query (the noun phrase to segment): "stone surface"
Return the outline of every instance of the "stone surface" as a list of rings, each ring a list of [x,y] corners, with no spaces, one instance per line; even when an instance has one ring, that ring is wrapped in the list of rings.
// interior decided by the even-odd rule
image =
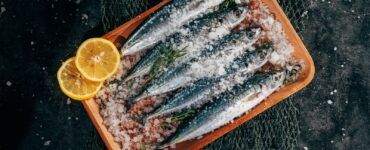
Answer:
[[[101,2],[92,0],[50,1],[31,0],[26,2],[18,0],[0,0],[0,98],[1,137],[0,149],[102,149],[104,146],[98,134],[95,130],[79,102],[72,101],[69,105],[68,98],[59,91],[56,79],[56,72],[62,61],[74,55],[76,48],[84,39],[104,34],[101,16]],[[297,112],[300,132],[295,139],[297,144],[295,148],[302,149],[366,149],[370,142],[370,99],[369,95],[370,65],[369,61],[370,55],[370,0],[310,0],[309,10],[301,34],[316,64],[317,72],[315,79],[309,86],[289,99],[297,108]],[[242,143],[251,139],[241,139],[232,135],[248,132],[248,122],[246,125],[226,135],[225,141],[238,141],[240,144],[225,145],[214,143],[211,149],[237,148],[242,149],[247,147]],[[284,134],[277,134],[272,140],[284,138]],[[292,126],[288,120],[284,126]],[[285,128],[280,128],[282,133],[286,132]],[[270,123],[274,123],[274,118],[270,118]],[[267,123],[254,121],[254,123]],[[281,104],[275,107],[283,107]],[[233,142],[223,142],[229,144]]]

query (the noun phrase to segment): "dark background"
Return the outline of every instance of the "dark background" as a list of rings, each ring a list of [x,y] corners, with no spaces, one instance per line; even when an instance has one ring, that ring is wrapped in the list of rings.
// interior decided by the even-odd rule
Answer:
[[[99,136],[79,102],[71,101],[60,92],[56,78],[56,73],[62,62],[75,54],[76,47],[84,40],[88,38],[102,35],[113,27],[107,24],[106,12],[110,11],[108,6],[112,3],[117,3],[117,0],[24,0],[0,0],[0,139],[0,149],[103,149],[104,146]],[[309,50],[316,64],[317,72],[314,80],[307,88],[287,100],[293,107],[284,108],[294,115],[296,124],[286,124],[279,122],[273,117],[267,122],[262,119],[265,115],[258,116],[255,121],[246,124],[210,145],[208,149],[244,149],[249,148],[258,149],[247,135],[244,139],[239,136],[253,124],[264,123],[280,126],[276,129],[294,128],[293,141],[294,149],[369,149],[370,141],[370,99],[369,95],[370,67],[370,0],[306,0],[307,5],[299,23],[291,18]],[[275,128],[262,130],[273,132],[272,137],[259,138],[270,140],[268,148],[283,149],[278,140],[290,135],[274,133]],[[132,16],[112,20],[121,24]],[[286,106],[286,104],[279,104],[276,108]],[[156,2],[148,0],[148,5]],[[266,111],[267,116],[274,111]],[[135,7],[127,5],[121,7]],[[244,146],[246,142],[251,146]]]

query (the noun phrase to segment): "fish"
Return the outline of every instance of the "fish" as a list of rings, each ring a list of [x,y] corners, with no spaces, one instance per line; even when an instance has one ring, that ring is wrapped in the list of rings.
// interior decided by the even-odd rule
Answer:
[[[199,17],[210,12],[216,11],[218,6],[225,0],[173,0],[172,3],[166,6],[158,12],[152,17],[136,32],[129,39],[124,45],[121,50],[123,55],[131,55],[142,51],[152,47],[162,40],[167,36],[171,35],[176,32],[178,28],[186,23]]]
[[[193,109],[198,108],[202,106],[208,102],[214,97],[229,89],[240,82],[240,80],[245,80],[251,77],[257,69],[261,68],[265,64],[267,63],[270,57],[273,50],[272,44],[268,43],[258,47],[253,52],[252,50],[248,51],[243,55],[235,60],[233,64],[229,66],[228,74],[217,79],[207,78],[201,79],[194,83],[183,89],[178,93],[174,96],[169,99],[167,103],[163,105],[159,108],[153,113],[146,118],[148,119],[155,118],[155,117],[168,115],[173,113],[182,111],[185,109]]]
[[[141,95],[134,99],[133,101],[136,102],[148,97],[166,93],[187,85],[199,79],[207,77],[215,77],[223,75],[226,73],[225,69],[227,65],[231,64],[234,60],[236,58],[242,54],[244,50],[245,50],[252,46],[259,38],[261,31],[260,27],[249,31],[242,31],[230,34],[221,39],[213,46],[209,46],[204,50],[200,53],[199,57],[194,57],[189,61],[175,67],[171,67],[164,73],[160,77],[153,80],[151,82]]]
[[[284,70],[282,71],[278,71],[274,73],[257,74],[253,77],[242,84],[236,86],[231,90],[224,93],[219,97],[214,100],[209,106],[207,106],[199,112],[198,112],[194,118],[184,124],[184,128],[180,128],[177,133],[173,136],[165,146],[171,145],[199,137],[207,133],[211,132],[220,127],[232,121],[236,118],[247,112],[258,104],[270,95],[275,91],[279,89],[283,85],[286,75],[286,71]]]
[[[245,7],[235,7],[206,15],[187,24],[182,27],[181,31],[176,33],[165,40],[165,42],[161,43],[156,46],[146,55],[141,59],[131,72],[124,80],[127,81],[140,76],[147,75],[152,70],[154,65],[161,59],[172,59],[163,56],[170,53],[176,54],[180,53],[184,55],[192,55],[204,47],[205,45],[210,44],[214,41],[230,33],[230,31],[242,22],[246,17],[249,10]],[[164,64],[163,68],[169,64]],[[180,57],[183,55],[174,55]],[[186,59],[182,59],[181,61],[186,61]],[[176,58],[172,60],[176,60]]]

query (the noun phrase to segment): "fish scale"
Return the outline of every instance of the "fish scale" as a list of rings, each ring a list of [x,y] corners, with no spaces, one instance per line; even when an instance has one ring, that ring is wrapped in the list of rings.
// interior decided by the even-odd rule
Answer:
[[[171,51],[181,51],[185,55],[183,59],[180,58],[179,61],[185,61],[191,55],[196,55],[193,53],[196,53],[206,45],[210,45],[216,40],[228,34],[230,31],[244,20],[246,16],[248,11],[245,7],[237,7],[219,11],[205,15],[205,16],[190,22],[190,23],[183,26],[180,32],[177,32],[162,43],[156,46],[145,55],[134,68],[132,72],[125,78],[125,82],[136,77],[148,74],[158,59],[161,59],[161,56],[166,52]],[[168,51],[163,51],[163,47],[168,48]]]
[[[192,58],[189,62],[185,63],[172,67],[158,78],[152,81],[148,87],[143,94],[136,98],[134,101],[139,101],[147,97],[169,92],[178,88],[184,86],[201,78],[218,76],[223,73],[222,66],[215,66],[220,65],[226,66],[232,63],[233,60],[243,53],[243,49],[244,50],[252,46],[256,42],[259,37],[261,31],[258,27],[258,29],[253,29],[249,31],[242,31],[230,34],[219,40],[215,45],[205,49],[200,53],[199,57]],[[214,67],[208,70],[199,70],[201,65]],[[206,72],[198,72],[200,71],[208,71]],[[209,71],[215,71],[213,72],[207,72]]]
[[[195,138],[201,136],[214,130],[230,122],[237,117],[248,111],[254,107],[283,85],[286,75],[285,69],[284,71],[279,71],[275,73],[269,74],[258,74],[247,80],[242,84],[235,86],[231,90],[224,93],[219,97],[213,100],[214,101],[210,105],[203,109],[192,119],[188,122],[184,124],[184,128],[181,128],[173,137],[167,145],[171,145]]]
[[[255,50],[251,50],[246,52],[243,56],[236,59],[233,64],[228,67],[227,75],[220,77],[216,79],[210,78],[201,79],[193,84],[190,85],[179,92],[173,98],[169,99],[167,103],[163,105],[152,114],[146,118],[148,119],[153,118],[159,116],[167,115],[176,112],[183,111],[183,109],[192,109],[201,107],[204,104],[210,101],[214,97],[227,90],[234,85],[238,84],[238,80],[235,79],[239,77],[239,80],[245,80],[252,76],[255,70],[263,66],[268,61],[273,50],[271,45],[269,43],[259,47]]]

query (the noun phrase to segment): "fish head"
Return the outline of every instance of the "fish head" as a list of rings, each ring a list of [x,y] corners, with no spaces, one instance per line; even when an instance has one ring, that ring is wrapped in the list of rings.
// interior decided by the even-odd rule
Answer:
[[[229,28],[233,28],[240,24],[241,22],[245,20],[248,12],[247,8],[243,7],[239,7],[231,13],[229,13],[229,14],[225,16],[224,21],[225,19],[227,23],[226,23]]]
[[[276,73],[275,73],[271,76],[270,77],[268,81],[267,81],[265,85],[269,88],[272,89],[278,86],[282,85],[282,84],[284,81],[286,77],[286,71],[281,71]]]

